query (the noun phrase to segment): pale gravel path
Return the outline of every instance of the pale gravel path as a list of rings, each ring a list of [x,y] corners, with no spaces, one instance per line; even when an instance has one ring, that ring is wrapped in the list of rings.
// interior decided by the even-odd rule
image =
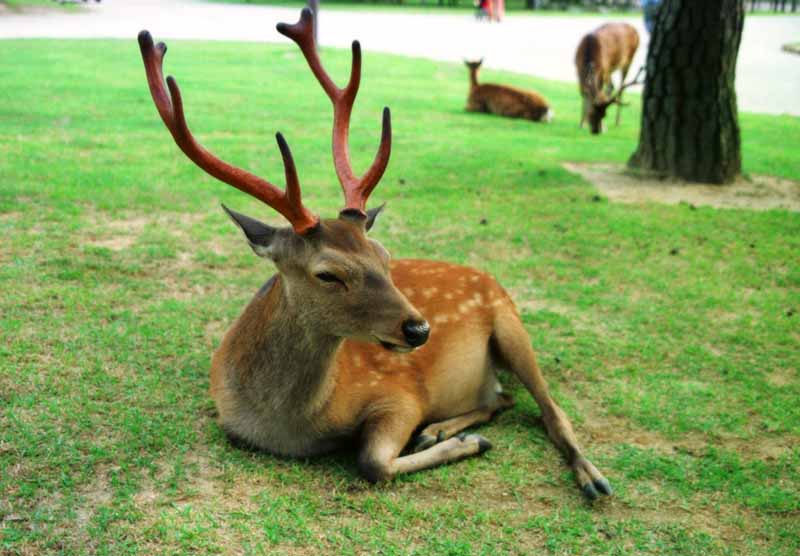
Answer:
[[[466,11],[452,14],[425,14],[401,11],[325,10],[323,1],[320,28],[320,43],[325,46],[346,47],[357,37],[366,51],[380,51],[447,61],[458,61],[466,57],[485,57],[487,66],[563,81],[575,81],[573,55],[579,37],[609,18],[512,15],[501,24],[477,23]],[[189,0],[106,0],[101,4],[91,4],[79,13],[64,13],[56,9],[23,14],[0,13],[0,38],[120,38],[134,40],[139,30],[148,28],[157,39],[193,39],[286,42],[274,29],[277,21],[296,21],[298,8],[209,3]],[[796,40],[800,33],[800,16],[760,17],[747,18],[739,60],[737,85],[740,109],[744,111],[800,115],[800,58],[779,50],[782,44]],[[638,28],[645,41],[647,36],[639,18],[627,18]],[[636,67],[644,61],[644,44],[635,61]]]

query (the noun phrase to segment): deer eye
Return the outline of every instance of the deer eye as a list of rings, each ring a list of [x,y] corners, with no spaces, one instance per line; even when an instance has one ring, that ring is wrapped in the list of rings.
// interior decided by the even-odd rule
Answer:
[[[334,274],[329,272],[320,272],[315,274],[316,278],[323,282],[330,283],[337,283],[345,286],[345,282]]]

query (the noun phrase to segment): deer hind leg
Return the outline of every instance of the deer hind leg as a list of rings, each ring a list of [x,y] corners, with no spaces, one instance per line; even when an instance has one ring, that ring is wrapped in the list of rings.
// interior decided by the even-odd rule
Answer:
[[[477,409],[446,420],[428,425],[411,441],[410,452],[417,453],[427,449],[436,444],[451,438],[469,427],[489,422],[495,414],[513,406],[514,402],[510,395],[503,393],[499,393],[493,402]]]
[[[460,460],[472,456],[480,454],[491,448],[489,441],[477,434],[456,436],[416,453],[403,456],[399,455],[419,423],[421,413],[412,411],[404,414],[394,413],[384,413],[368,418],[364,428],[364,442],[359,457],[359,470],[364,478],[371,482],[376,482],[390,479],[398,474],[413,472]]]
[[[595,499],[600,494],[610,495],[612,491],[610,484],[591,462],[582,454],[568,417],[551,397],[546,383],[537,364],[529,337],[517,315],[513,312],[506,310],[496,316],[493,340],[499,357],[521,381],[533,396],[541,411],[543,420],[549,437],[565,457],[575,474],[579,486],[589,499]]]

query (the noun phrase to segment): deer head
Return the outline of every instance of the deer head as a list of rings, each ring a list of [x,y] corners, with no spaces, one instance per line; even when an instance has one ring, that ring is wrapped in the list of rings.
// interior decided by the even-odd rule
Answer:
[[[468,67],[470,71],[477,71],[481,66],[483,62],[483,58],[480,58],[482,59],[472,61],[470,60],[464,60],[464,64]]]
[[[344,89],[338,88],[324,70],[318,56],[313,35],[314,18],[310,10],[305,7],[298,22],[292,25],[279,23],[277,30],[294,41],[300,48],[311,70],[333,104],[333,156],[336,173],[344,194],[345,205],[337,218],[322,220],[303,206],[299,181],[289,146],[279,132],[276,137],[284,165],[286,184],[285,191],[246,171],[224,162],[197,143],[188,128],[183,111],[182,97],[175,79],[169,75],[164,86],[162,65],[167,46],[162,43],[155,44],[147,30],[138,35],[151,95],[161,117],[180,149],[204,171],[264,202],[286,218],[292,227],[277,228],[224,207],[225,211],[241,229],[254,252],[273,261],[280,273],[283,292],[296,317],[326,334],[381,343],[386,349],[408,351],[426,343],[430,326],[395,286],[389,272],[389,254],[378,242],[366,236],[383,206],[367,211],[365,203],[387,168],[391,147],[390,109],[384,107],[381,141],[374,161],[362,177],[355,176],[350,163],[348,139],[350,116],[360,82],[361,55],[359,42],[353,41],[350,80]]]
[[[478,86],[478,76],[479,70],[483,62],[483,58],[472,61],[468,60],[464,60],[465,65],[468,69],[470,77],[470,83],[473,88]]]
[[[617,91],[610,97],[598,86],[597,79],[587,79],[587,83],[590,89],[590,98],[593,99],[587,115],[592,134],[600,134],[603,129],[603,121],[606,115],[607,110],[611,105],[616,104],[621,107],[629,104],[621,102],[621,96],[625,89],[640,83],[639,79],[645,67],[641,67],[633,80],[627,83],[623,83]],[[589,64],[590,72],[593,64]]]

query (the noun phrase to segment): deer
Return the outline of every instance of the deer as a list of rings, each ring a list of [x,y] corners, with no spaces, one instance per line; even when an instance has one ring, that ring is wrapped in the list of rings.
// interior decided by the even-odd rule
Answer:
[[[478,73],[484,59],[474,61],[464,60],[469,72],[470,88],[466,107],[466,111],[490,113],[511,118],[519,118],[548,123],[552,121],[554,114],[547,101],[536,92],[524,90],[515,87],[495,84],[478,84]]]
[[[622,94],[628,87],[639,83],[638,79],[642,69],[631,83],[624,83],[639,45],[639,35],[634,27],[626,23],[607,23],[584,36],[578,46],[575,57],[580,92],[583,102],[580,127],[588,120],[592,134],[600,134],[603,129],[603,120],[610,105],[617,104],[616,126],[621,122]],[[618,70],[621,72],[620,88],[613,94],[612,73]]]
[[[582,453],[568,417],[550,395],[526,331],[509,295],[490,275],[475,269],[432,260],[394,259],[378,241],[368,235],[385,205],[367,209],[366,203],[388,166],[392,142],[391,119],[388,107],[383,110],[381,139],[374,159],[364,174],[357,177],[350,163],[349,134],[350,115],[361,80],[361,50],[358,41],[353,41],[350,78],[344,89],[337,86],[322,65],[313,39],[314,17],[304,8],[296,24],[278,23],[277,30],[295,42],[333,106],[332,152],[335,171],[343,192],[344,207],[335,218],[321,218],[304,206],[297,170],[288,144],[280,132],[276,136],[284,167],[285,190],[221,159],[198,143],[188,128],[179,87],[173,76],[163,77],[164,43],[154,44],[150,32],[142,31],[138,38],[150,93],[161,118],[180,150],[209,175],[262,201],[285,218],[290,226],[272,226],[223,206],[256,255],[270,261],[278,270],[255,294],[212,355],[209,392],[216,405],[218,424],[232,443],[285,457],[311,457],[356,444],[358,473],[369,482],[377,482],[485,453],[493,445],[480,434],[464,432],[512,406],[514,400],[500,387],[495,370],[505,367],[517,376],[538,403],[546,431],[574,471],[579,486],[589,499],[613,493],[609,482]]]

